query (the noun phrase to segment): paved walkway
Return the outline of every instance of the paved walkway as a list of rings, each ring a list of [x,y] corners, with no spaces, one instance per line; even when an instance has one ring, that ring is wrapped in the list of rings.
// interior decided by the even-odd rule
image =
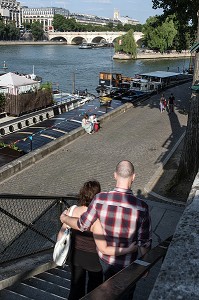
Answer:
[[[0,184],[1,193],[37,194],[42,195],[63,195],[67,193],[77,193],[80,187],[84,181],[89,179],[94,178],[100,181],[102,186],[102,190],[108,190],[114,187],[113,171],[116,165],[121,159],[128,159],[134,163],[136,172],[136,178],[133,187],[133,192],[143,198],[144,188],[157,169],[162,163],[180,137],[184,132],[187,120],[187,115],[183,112],[188,107],[191,93],[190,88],[191,82],[168,90],[164,92],[167,99],[172,91],[176,98],[176,106],[175,113],[169,114],[165,112],[161,114],[159,110],[159,101],[160,95],[156,95],[139,106],[128,110],[119,116],[105,122],[102,129],[99,132],[92,135],[85,135],[81,137],[62,148],[30,167],[10,178]],[[151,210],[153,229],[153,244],[155,245],[161,240],[165,239],[173,233],[184,208],[182,207],[165,203],[160,203],[150,198],[150,200],[146,199],[149,205]],[[138,285],[136,291],[135,299],[143,300],[147,299],[157,274],[158,265],[156,266],[147,279],[142,279]]]

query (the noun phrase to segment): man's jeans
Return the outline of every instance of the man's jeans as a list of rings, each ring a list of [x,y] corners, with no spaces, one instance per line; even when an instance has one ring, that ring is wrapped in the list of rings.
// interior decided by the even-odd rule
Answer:
[[[115,265],[110,265],[105,262],[101,259],[100,258],[100,262],[102,266],[104,277],[105,280],[109,279],[111,277],[123,269],[121,266]],[[132,287],[128,294],[127,294],[120,298],[122,300],[132,300],[136,285]]]

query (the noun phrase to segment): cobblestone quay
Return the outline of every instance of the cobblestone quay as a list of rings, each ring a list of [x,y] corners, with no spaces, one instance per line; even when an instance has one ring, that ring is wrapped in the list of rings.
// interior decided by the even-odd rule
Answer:
[[[113,173],[116,165],[120,160],[126,159],[132,161],[135,166],[136,178],[133,187],[134,193],[144,198],[144,188],[157,169],[164,161],[185,130],[187,121],[187,114],[184,113],[188,107],[191,93],[190,87],[192,83],[187,83],[165,91],[165,95],[167,100],[171,92],[175,95],[176,99],[175,113],[169,114],[166,112],[160,113],[159,106],[160,94],[155,95],[137,107],[132,107],[122,114],[103,123],[101,130],[95,134],[82,136],[31,166],[10,178],[0,184],[1,189],[1,193],[10,193],[48,195],[62,195],[70,193],[76,193],[84,181],[93,178],[99,180],[102,186],[102,190],[108,190],[114,187]],[[162,240],[174,233],[176,226],[184,208],[179,206],[145,199],[150,206],[153,226],[153,241],[154,247],[162,238]],[[135,298],[141,300],[147,299],[158,272],[158,265],[150,273],[147,279],[142,279],[137,286]]]

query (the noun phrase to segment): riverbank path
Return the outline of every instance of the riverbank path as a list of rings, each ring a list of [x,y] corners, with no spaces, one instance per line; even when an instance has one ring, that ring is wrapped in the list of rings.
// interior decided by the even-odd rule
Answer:
[[[185,131],[187,120],[186,110],[188,109],[191,92],[190,87],[192,83],[187,83],[182,85],[169,89],[164,92],[166,99],[173,93],[175,97],[175,112],[170,114],[166,112],[160,113],[159,106],[160,94],[154,95],[148,100],[135,107],[130,108],[120,115],[105,122],[99,132],[90,135],[86,134],[82,136],[51,154],[0,184],[1,193],[12,193],[40,195],[64,195],[70,193],[77,193],[82,184],[87,180],[95,178],[100,181],[103,191],[109,190],[113,188],[115,184],[113,174],[116,164],[120,161],[124,159],[132,161],[135,167],[136,177],[133,186],[134,193],[145,200],[149,204],[151,212],[153,229],[153,246],[173,234],[184,207],[165,203],[161,203],[152,198],[148,199],[144,195],[144,188],[156,171],[161,165],[174,146]],[[147,279],[141,279],[137,286],[134,300],[147,300],[158,272],[159,264],[152,269]]]

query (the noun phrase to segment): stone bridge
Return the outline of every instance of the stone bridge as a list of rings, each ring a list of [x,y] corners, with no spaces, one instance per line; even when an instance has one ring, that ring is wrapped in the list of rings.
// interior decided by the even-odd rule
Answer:
[[[98,43],[103,40],[104,40],[109,43],[111,43],[115,41],[117,37],[118,37],[127,33],[122,31],[120,32],[48,32],[48,35],[49,41],[66,41],[68,45],[74,45],[81,44],[83,41],[89,43]],[[143,33],[141,32],[134,32],[134,37],[137,44],[139,43],[139,42],[143,37]]]

